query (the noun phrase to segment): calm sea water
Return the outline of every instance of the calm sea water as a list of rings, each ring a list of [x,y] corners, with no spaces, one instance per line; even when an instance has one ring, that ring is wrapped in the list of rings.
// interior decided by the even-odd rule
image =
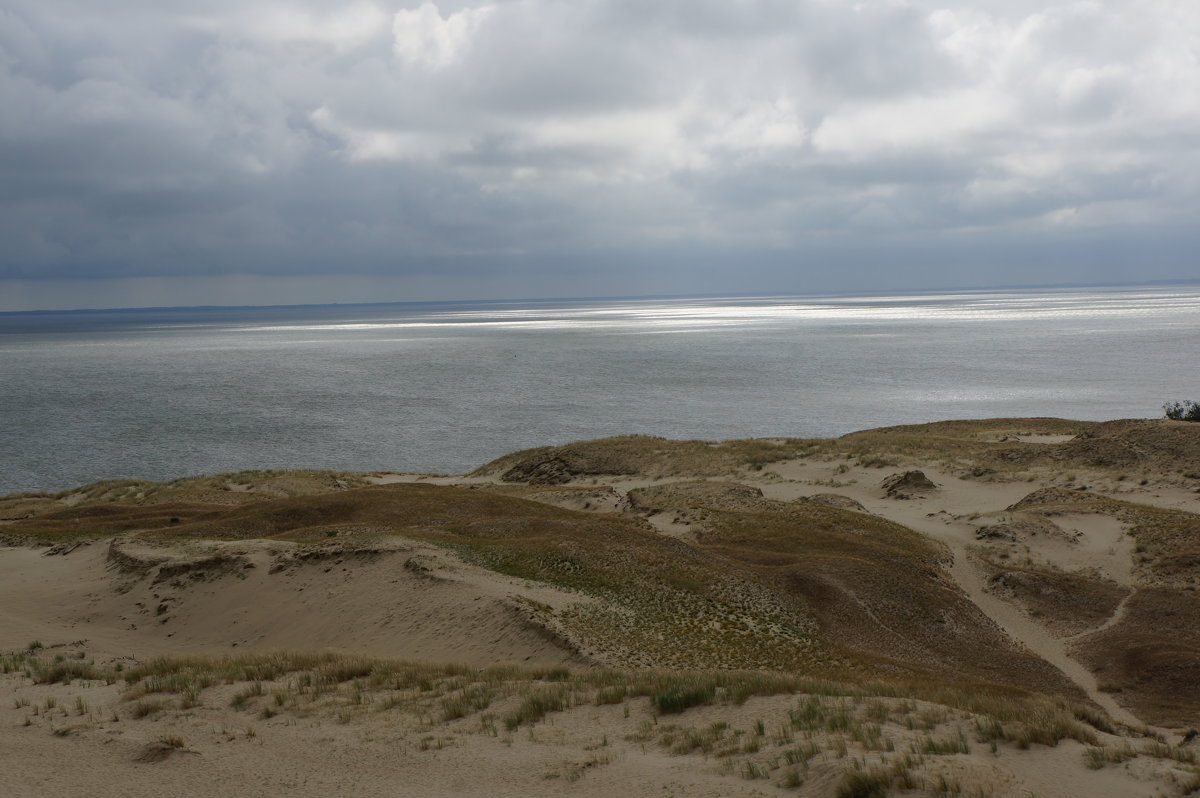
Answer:
[[[1199,398],[1200,287],[1174,289],[948,293],[913,296],[752,298],[247,308],[48,314],[0,314],[0,492],[63,488],[107,477],[161,478],[254,468],[316,468],[462,472],[514,449],[633,432],[684,438],[719,439],[754,436],[830,436],[868,427],[951,418],[1046,415],[1086,419],[1159,416],[1165,399]]]

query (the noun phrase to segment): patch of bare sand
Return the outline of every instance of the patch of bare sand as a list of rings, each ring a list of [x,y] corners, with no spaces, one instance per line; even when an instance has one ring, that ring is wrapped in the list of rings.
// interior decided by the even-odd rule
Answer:
[[[1044,444],[1061,444],[1072,440],[1077,436],[1073,434],[1044,434],[1014,430],[998,430],[980,438],[982,440],[999,442],[1018,441],[1025,443]]]
[[[1093,796],[1097,798],[1138,798],[1163,795],[1163,785],[1154,777],[1171,771],[1170,766],[1137,762],[1127,768],[1109,767],[1095,770],[1080,766],[1086,747],[1072,741],[1065,741],[1054,747],[1036,746],[1025,752],[1011,752],[1001,756],[1003,764],[996,763],[1009,773],[1019,785],[1013,794],[1024,796]]]
[[[499,739],[472,729],[430,729],[425,733],[406,722],[373,721],[341,723],[335,718],[311,718],[302,723],[267,722],[226,711],[197,712],[203,720],[183,721],[159,719],[140,726],[133,722],[97,733],[55,739],[44,729],[26,730],[9,721],[0,728],[0,744],[20,769],[8,783],[5,795],[15,798],[54,795],[66,798],[113,794],[159,798],[166,788],[171,794],[201,797],[235,794],[257,796],[430,796],[593,796],[760,796],[766,794],[761,787],[739,784],[738,777],[722,776],[688,758],[674,758],[662,752],[621,744],[618,751],[602,744],[606,731],[618,743],[624,726],[611,709],[564,716],[539,728]],[[135,756],[148,743],[170,733],[183,737],[187,750],[156,763],[138,763]],[[62,757],[69,756],[72,767],[62,768]]]
[[[595,488],[581,487],[542,490],[525,494],[523,498],[567,509],[590,512],[615,513],[627,509],[627,503],[622,495],[608,485]]]
[[[1166,509],[1182,510],[1194,513],[1200,513],[1200,481],[1194,486],[1170,485],[1162,484],[1142,486],[1135,483],[1130,484],[1126,481],[1114,481],[1104,493],[1123,500],[1146,504]]]
[[[285,544],[243,541],[206,548],[191,561],[205,563],[217,550],[230,561],[223,567],[186,567],[175,552],[143,546],[133,551],[146,563],[164,562],[141,572],[120,569],[109,557],[106,544],[91,544],[64,556],[46,556],[41,548],[0,548],[0,650],[14,650],[36,640],[48,644],[85,639],[95,651],[141,658],[168,653],[274,649],[335,650],[419,660],[487,664],[509,662],[551,665],[583,661],[570,644],[537,622],[525,610],[529,602],[561,608],[589,599],[544,585],[513,579],[463,563],[447,551],[426,545],[398,542],[380,550],[331,550],[302,558],[290,558]]]
[[[1118,519],[1098,514],[1066,514],[1053,516],[1050,520],[1067,534],[1069,538],[1048,538],[1037,543],[1036,555],[1063,571],[1091,571],[1101,577],[1125,586],[1134,586],[1133,566],[1134,542],[1126,532],[1126,528]]]
[[[663,535],[676,538],[688,542],[695,541],[696,535],[692,525],[680,518],[678,513],[669,511],[650,513],[645,516],[646,521]]]

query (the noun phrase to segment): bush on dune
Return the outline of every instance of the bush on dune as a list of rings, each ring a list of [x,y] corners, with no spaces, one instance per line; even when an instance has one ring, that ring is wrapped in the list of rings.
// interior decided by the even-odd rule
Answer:
[[[1200,403],[1190,400],[1186,400],[1182,402],[1168,402],[1163,405],[1165,417],[1172,420],[1195,421],[1200,421]]]

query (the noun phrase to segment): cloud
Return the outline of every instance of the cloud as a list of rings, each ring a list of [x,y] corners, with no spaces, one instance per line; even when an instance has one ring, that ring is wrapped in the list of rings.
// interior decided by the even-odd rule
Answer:
[[[490,285],[510,275],[515,296],[549,284],[625,284],[656,272],[656,287],[678,279],[680,291],[739,282],[803,289],[823,263],[892,263],[915,284],[958,274],[964,284],[1009,281],[1016,272],[996,266],[1003,253],[1043,264],[1025,275],[1052,282],[1090,268],[1098,280],[1125,273],[1106,252],[1148,252],[1145,277],[1186,275],[1197,242],[1194,220],[1200,212],[1200,6],[1163,0],[1141,2],[872,0],[854,4],[815,0],[581,0],[290,2],[9,0],[0,20],[0,280],[355,273],[432,286],[445,274],[448,292],[467,274]],[[851,289],[855,271],[838,267]]]
[[[461,52],[468,47],[478,27],[485,22],[493,9],[489,5],[450,13],[444,19],[435,3],[426,2],[414,10],[399,10],[394,15],[392,29],[394,40],[393,47],[397,56],[405,62],[419,64],[432,68],[444,67],[454,62]]]
[[[966,90],[932,96],[918,96],[873,103],[826,116],[814,135],[813,142],[818,151],[866,156],[881,150],[913,150],[970,146],[974,137],[1013,125],[1017,121],[1007,97],[977,90]]]

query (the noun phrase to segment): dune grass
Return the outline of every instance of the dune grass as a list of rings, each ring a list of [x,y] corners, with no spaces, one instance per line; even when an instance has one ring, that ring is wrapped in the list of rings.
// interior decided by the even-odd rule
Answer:
[[[277,709],[326,698],[341,703],[366,704],[365,695],[395,706],[434,706],[442,723],[477,715],[498,702],[509,701],[503,720],[509,730],[542,721],[547,715],[577,706],[644,701],[644,709],[653,716],[677,715],[695,707],[741,704],[756,696],[802,695],[786,722],[792,731],[844,732],[870,748],[881,723],[908,717],[912,729],[934,729],[950,710],[978,719],[979,739],[1052,745],[1065,738],[1095,745],[1095,724],[1104,716],[1089,705],[1064,699],[1054,699],[992,685],[925,682],[841,682],[773,671],[685,671],[496,667],[478,668],[455,664],[439,665],[324,653],[275,652],[221,657],[161,657],[125,668],[81,659],[59,660],[45,654],[25,653],[0,657],[8,672],[23,675],[36,684],[70,684],[75,682],[124,683],[123,696],[135,715],[148,715],[189,700],[194,704],[211,691],[225,686],[227,704],[246,711],[267,703]],[[922,745],[924,753],[959,747],[958,740],[938,741],[932,737]],[[910,704],[915,700],[927,705],[924,717]]]
[[[955,794],[956,783],[935,763],[969,753],[995,752],[997,743],[1018,749],[1075,740],[1088,746],[1086,765],[1099,768],[1140,756],[1170,760],[1190,779],[1196,766],[1190,752],[1149,740],[1115,739],[1106,733],[1121,731],[1094,706],[986,684],[947,684],[934,681],[852,682],[765,671],[697,671],[492,667],[419,663],[332,653],[274,652],[218,657],[162,657],[122,667],[40,650],[0,656],[10,677],[57,691],[41,695],[43,724],[66,714],[78,687],[103,684],[120,686],[120,700],[110,722],[158,722],[221,710],[286,725],[304,719],[336,718],[337,723],[404,723],[422,734],[422,750],[449,745],[461,734],[506,735],[526,728],[535,740],[535,728],[574,708],[610,708],[641,728],[626,739],[630,744],[653,745],[673,756],[704,756],[732,777],[770,781],[787,790],[802,787],[810,778],[835,776],[837,795],[870,795],[922,790],[932,794]]]

